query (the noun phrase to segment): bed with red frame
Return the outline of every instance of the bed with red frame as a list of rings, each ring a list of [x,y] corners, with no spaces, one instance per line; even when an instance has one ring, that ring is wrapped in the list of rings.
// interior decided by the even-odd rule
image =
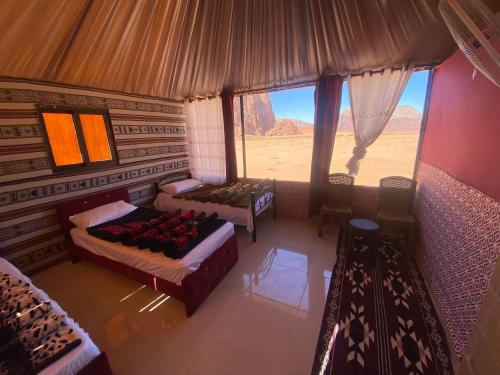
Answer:
[[[73,243],[70,231],[75,225],[68,220],[70,216],[102,205],[122,200],[129,202],[128,188],[118,188],[116,189],[65,201],[57,206],[60,223],[65,234],[71,259],[76,262],[82,258],[111,269],[152,288],[167,294],[185,303],[187,317],[191,316],[216,287],[238,260],[238,250],[236,232],[208,257],[202,262],[197,270],[187,275],[182,281],[180,286],[173,283],[124,264],[93,253]]]
[[[90,362],[82,369],[76,375],[113,375],[113,372],[110,366],[109,361],[105,352],[102,352]]]
[[[79,345],[47,365],[46,367],[36,372],[45,374],[57,372],[58,374],[85,375],[113,375],[106,353],[102,352],[96,354],[92,346],[97,349],[89,336],[85,339],[81,337],[82,341]],[[29,277],[22,273],[19,269],[4,258],[0,258],[0,272],[10,275],[16,279],[22,280],[23,284],[31,285],[30,289],[40,294],[43,300],[51,303],[54,309],[51,313],[62,314],[68,316],[68,313],[62,309],[62,307],[43,290],[38,288]],[[75,321],[67,322],[68,326],[88,336],[88,333],[83,330]],[[79,353],[73,356],[73,350],[81,349]],[[4,359],[1,354],[0,357],[8,362],[8,354]],[[84,346],[83,350],[80,346]]]

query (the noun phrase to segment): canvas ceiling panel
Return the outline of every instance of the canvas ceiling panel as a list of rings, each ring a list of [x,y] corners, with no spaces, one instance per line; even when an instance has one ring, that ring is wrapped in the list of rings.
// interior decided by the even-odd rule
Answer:
[[[355,1],[343,0],[319,2],[309,0],[314,9],[311,13],[313,20],[311,24],[318,39],[318,49],[330,51],[332,55],[325,72],[344,74],[354,71],[394,66],[411,62],[415,64],[426,64],[440,61],[450,53],[455,47],[439,14],[437,6],[438,1],[430,0],[403,1],[393,0],[379,1],[381,0]],[[430,44],[434,46],[432,53],[428,53]]]
[[[285,20],[288,20],[285,29],[285,35],[287,48],[286,59],[288,63],[288,68],[286,73],[287,79],[294,81],[302,79],[313,79],[320,75],[325,66],[318,65],[318,46],[314,42],[312,36],[310,8],[306,1],[297,1],[295,6],[289,7],[285,5]],[[302,72],[309,72],[303,76]]]
[[[225,88],[237,91],[268,88],[314,80],[321,74],[345,74],[351,71],[382,68],[409,63],[430,63],[442,61],[454,48],[453,41],[437,9],[437,0],[402,1],[398,0],[111,0],[88,1],[8,0],[0,3],[0,47],[4,52],[0,58],[0,75],[39,79],[152,96],[180,99],[195,95],[215,94]]]
[[[438,62],[450,53],[454,46],[437,10],[437,1],[431,0],[408,1],[388,0],[332,0],[328,1],[280,0],[271,1],[256,0],[235,2],[231,47],[231,68],[226,75],[225,86],[238,90],[258,89],[316,79],[320,74],[344,74],[354,71],[394,66],[412,62],[416,64]]]
[[[237,3],[233,17],[229,76],[226,77],[225,87],[237,87],[241,89],[259,88],[264,86],[273,79],[280,82],[286,79],[289,62],[285,59],[287,48],[284,35],[285,27],[284,3],[282,0],[274,1],[258,0],[254,1],[242,2]]]
[[[87,0],[60,0],[56,1],[48,0],[2,0],[0,15],[0,74],[7,76],[48,80],[53,78],[53,69],[57,67],[60,58],[63,54],[79,20],[86,8]]]
[[[168,97],[183,98],[194,93],[207,94],[222,90],[228,59],[228,55],[233,9],[233,0],[212,1],[207,0],[191,1],[189,11],[192,16],[188,18],[189,22],[180,30],[182,38],[177,50],[178,59],[173,63],[170,84],[163,88],[163,92],[167,93]],[[213,89],[219,87],[217,91]]]
[[[63,82],[130,92],[143,92],[152,95],[159,95],[151,92],[156,72],[146,68],[143,61],[148,60],[147,66],[154,67],[164,51],[152,45],[151,35],[155,34],[153,42],[161,43],[175,24],[171,18],[183,2],[163,1],[136,1],[132,0],[120,1],[105,0],[93,2],[88,14],[84,21],[58,74],[57,79]],[[165,29],[164,24],[169,25],[169,29]]]
[[[154,96],[169,97],[182,97],[194,91],[200,92],[214,92],[213,87],[222,87],[226,61],[232,10],[232,1],[175,1],[129,0],[115,1],[107,0],[93,3],[89,11],[57,77],[58,81],[129,92],[138,92]]]
[[[314,33],[319,37],[319,48],[332,51],[332,60],[327,67],[327,71],[343,74],[353,70],[373,69],[397,65],[412,62],[416,64],[436,62],[451,51],[453,47],[442,21],[438,16],[437,1],[398,1],[394,0],[382,1],[374,0],[370,1],[352,1],[310,2],[318,7],[312,12]],[[433,55],[416,54],[415,52],[419,47],[419,42],[423,39],[428,41],[433,38],[432,43],[436,44],[440,52]]]

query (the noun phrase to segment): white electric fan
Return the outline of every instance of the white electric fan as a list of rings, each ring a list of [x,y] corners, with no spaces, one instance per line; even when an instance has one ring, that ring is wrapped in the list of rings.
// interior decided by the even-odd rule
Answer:
[[[445,22],[458,46],[476,68],[500,88],[500,13],[496,15],[483,3],[479,0],[441,0],[439,4],[439,9],[443,17]]]

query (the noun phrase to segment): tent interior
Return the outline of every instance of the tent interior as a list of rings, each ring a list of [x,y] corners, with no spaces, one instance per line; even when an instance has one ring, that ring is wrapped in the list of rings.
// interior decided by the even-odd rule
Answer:
[[[0,374],[440,374],[479,375],[500,373],[500,147],[500,2],[491,0],[1,0],[0,9]]]

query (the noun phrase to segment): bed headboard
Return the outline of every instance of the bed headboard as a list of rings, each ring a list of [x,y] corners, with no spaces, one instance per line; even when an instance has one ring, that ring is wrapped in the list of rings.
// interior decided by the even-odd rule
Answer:
[[[159,187],[165,184],[171,183],[184,180],[187,179],[191,179],[193,175],[189,172],[185,172],[187,173],[178,174],[174,176],[168,176],[162,179],[155,183],[156,191],[157,193],[161,192],[160,188]]]
[[[115,189],[94,194],[83,196],[77,198],[64,201],[56,205],[60,224],[67,239],[70,239],[70,231],[75,225],[69,221],[69,217],[75,214],[86,211],[99,206],[121,200],[128,202],[130,202],[130,200],[127,187],[121,187]]]

